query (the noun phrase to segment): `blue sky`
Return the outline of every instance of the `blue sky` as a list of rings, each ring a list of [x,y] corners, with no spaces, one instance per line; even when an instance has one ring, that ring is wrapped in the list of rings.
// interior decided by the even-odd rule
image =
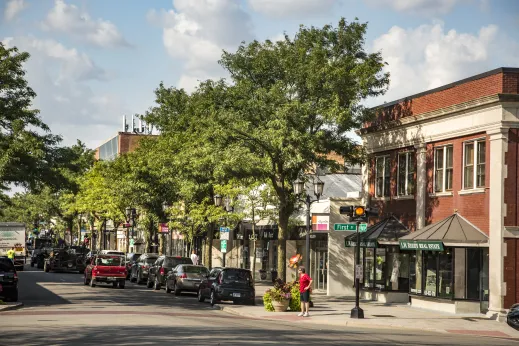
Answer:
[[[381,50],[392,76],[389,93],[379,99],[366,101],[369,106],[413,94],[501,66],[519,67],[519,1],[512,0],[155,0],[0,0],[0,40],[9,47],[14,46],[31,53],[32,57],[26,67],[28,80],[38,95],[35,105],[52,131],[63,136],[65,145],[80,139],[92,147],[96,147],[122,129],[122,114],[141,113],[153,105],[154,97],[153,91],[162,80],[166,84],[192,90],[200,79],[225,77],[225,73],[216,63],[222,49],[234,50],[241,41],[276,39],[284,32],[293,36],[300,24],[319,26],[337,23],[340,17],[369,22],[366,44],[367,51]]]

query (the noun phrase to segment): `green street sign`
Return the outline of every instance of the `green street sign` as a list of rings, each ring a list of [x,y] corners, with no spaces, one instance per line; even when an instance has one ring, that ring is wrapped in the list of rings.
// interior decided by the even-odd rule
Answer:
[[[360,247],[363,248],[376,248],[377,246],[377,242],[375,241],[370,240],[366,241],[365,240],[361,240],[360,243]],[[356,247],[357,245],[357,241],[355,240],[353,240],[345,239],[345,247]]]
[[[221,240],[221,244],[220,242],[221,247],[221,251],[222,253],[226,253],[227,251],[227,240]]]
[[[356,224],[354,223],[350,223],[348,224],[334,224],[334,230],[337,231],[356,231]]]
[[[403,250],[414,250],[437,251],[444,251],[444,249],[443,242],[439,241],[421,241],[403,240],[399,240],[400,249]]]
[[[357,230],[356,223],[349,223],[347,224],[334,224],[334,230],[337,231],[355,231]],[[367,223],[360,223],[359,228],[359,232],[366,232],[367,230]]]
[[[130,246],[134,246],[135,241],[133,240],[135,239],[130,239],[129,244]]]

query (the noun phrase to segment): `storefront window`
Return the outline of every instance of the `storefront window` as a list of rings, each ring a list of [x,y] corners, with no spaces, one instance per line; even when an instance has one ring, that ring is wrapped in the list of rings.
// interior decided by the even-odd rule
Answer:
[[[410,291],[411,293],[420,294],[422,293],[423,286],[422,283],[422,252],[420,251],[416,251],[410,254],[409,263],[409,279]]]
[[[398,253],[399,249],[397,248],[389,248],[387,256],[386,286],[389,290],[398,291],[409,291],[409,276],[410,272],[409,267],[409,254],[405,253]]]
[[[424,295],[431,296],[437,296],[437,261],[438,255],[436,252],[428,251],[424,251],[423,254],[424,257],[425,283]]]
[[[451,248],[439,254],[439,297],[444,298],[453,298],[452,285],[453,271],[452,252]]]
[[[481,253],[481,249],[475,248],[468,248],[467,251],[467,299],[476,300],[480,300],[480,281]]]
[[[385,289],[385,277],[384,273],[386,272],[385,266],[386,268],[386,249],[384,248],[377,248],[375,252],[376,252],[375,283],[375,287],[379,289]]]
[[[374,286],[374,276],[375,254],[375,249],[371,248],[366,248],[366,252],[364,269],[364,287],[369,288],[373,288]]]
[[[462,299],[466,299],[466,248],[454,248],[454,286],[455,298]]]

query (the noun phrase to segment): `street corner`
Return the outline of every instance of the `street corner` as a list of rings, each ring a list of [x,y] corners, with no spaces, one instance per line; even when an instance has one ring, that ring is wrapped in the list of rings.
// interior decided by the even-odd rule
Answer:
[[[4,305],[0,305],[0,313],[7,311],[9,311],[19,309],[23,307],[25,305],[21,302],[16,302],[14,303],[5,303]]]

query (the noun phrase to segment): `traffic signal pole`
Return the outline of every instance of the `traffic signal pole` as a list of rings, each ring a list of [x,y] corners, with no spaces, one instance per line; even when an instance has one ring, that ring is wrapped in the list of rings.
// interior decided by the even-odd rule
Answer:
[[[360,221],[356,221],[356,227],[357,239],[355,269],[355,292],[356,296],[355,301],[355,307],[351,311],[350,318],[364,319],[364,313],[360,306],[360,280],[359,276],[357,272],[357,268],[359,268],[360,262]]]

